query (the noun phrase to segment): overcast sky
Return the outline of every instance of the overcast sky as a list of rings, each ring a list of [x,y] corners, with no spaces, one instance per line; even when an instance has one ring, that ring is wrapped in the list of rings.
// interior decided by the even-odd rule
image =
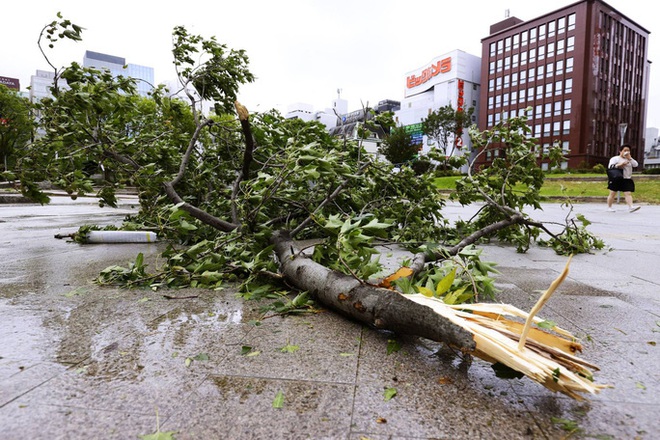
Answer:
[[[571,0],[475,0],[469,1],[413,0],[256,0],[174,1],[118,0],[103,2],[88,0],[11,0],[3,3],[0,9],[0,76],[19,78],[24,91],[36,69],[51,70],[38,50],[37,41],[43,26],[56,19],[58,10],[66,18],[85,28],[82,42],[59,45],[48,54],[58,67],[74,61],[81,63],[85,49],[126,58],[127,63],[154,67],[156,83],[175,80],[171,51],[171,34],[175,26],[184,25],[190,33],[215,38],[230,48],[246,50],[256,81],[241,88],[238,99],[252,111],[265,111],[273,107],[285,113],[291,103],[305,102],[320,110],[330,106],[339,88],[351,111],[365,104],[374,105],[382,99],[403,100],[406,73],[422,67],[438,56],[457,49],[481,57],[481,39],[487,36],[491,25],[504,19],[506,9],[513,16],[526,21],[575,2]],[[608,4],[651,32],[648,57],[652,61],[659,61],[660,43],[655,42],[658,18],[650,13],[647,1],[609,0]],[[647,126],[660,128],[660,69],[652,65]]]

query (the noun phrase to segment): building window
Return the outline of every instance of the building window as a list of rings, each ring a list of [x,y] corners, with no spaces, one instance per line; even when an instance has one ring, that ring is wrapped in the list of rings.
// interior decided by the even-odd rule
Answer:
[[[565,32],[566,26],[566,17],[562,17],[558,19],[557,24],[557,32],[558,34],[562,34]]]
[[[551,38],[555,36],[556,30],[556,22],[554,21],[552,21],[548,23],[548,38]]]
[[[538,59],[541,60],[545,59],[545,53],[546,47],[542,45],[538,47]]]
[[[574,50],[575,41],[575,37],[573,36],[571,36],[567,38],[567,52],[570,52]]]
[[[572,57],[566,59],[566,73],[569,73],[573,71],[573,68],[574,60]]]
[[[546,103],[544,106],[544,117],[549,118],[552,116],[552,103]]]
[[[503,96],[503,106],[508,106],[509,104],[509,95],[508,93],[504,93]]]
[[[513,47],[512,45],[513,50],[515,50],[519,48],[520,42],[520,36],[519,34],[515,34],[513,37]]]
[[[555,54],[555,43],[553,42],[549,42],[547,46],[547,56],[549,57],[553,57]]]
[[[564,114],[569,114],[571,113],[571,109],[572,103],[571,99],[568,99],[564,101]]]
[[[495,100],[495,107],[497,108],[501,107],[502,97],[502,95],[496,95]]]
[[[534,137],[538,138],[542,136],[541,124],[536,124],[534,128]]]
[[[527,81],[527,71],[523,70],[519,72],[520,78],[520,83],[521,85],[526,83]]]
[[[490,56],[493,57],[496,55],[496,43],[494,42],[490,44]]]
[[[534,87],[529,87],[527,90],[527,101],[532,101],[534,98]]]
[[[497,77],[496,80],[496,90],[501,90],[502,88],[502,77]]]
[[[563,134],[565,135],[570,134],[570,122],[569,120],[565,120],[564,122],[563,120]]]
[[[493,125],[493,114],[488,114],[487,118],[488,120],[487,124],[488,124],[489,127]]]
[[[495,90],[495,80],[491,78],[490,80],[489,78],[489,84],[488,91],[491,92]]]
[[[519,54],[516,54],[512,55],[512,68],[516,69],[519,65]]]
[[[542,117],[542,104],[541,106],[540,104],[535,106],[535,118],[537,119],[541,119]]]
[[[535,78],[536,73],[536,69],[535,67],[531,67],[528,71],[528,77],[530,81],[533,81]]]
[[[505,42],[505,52],[507,52],[511,50],[512,41],[511,37],[506,37]]]
[[[553,116],[561,116],[562,112],[562,103],[561,101],[558,101],[554,102],[554,107]]]
[[[570,152],[569,141],[563,141],[562,144],[562,152],[566,154]]]
[[[529,62],[532,63],[536,62],[536,48],[530,48],[529,53]]]
[[[544,40],[546,36],[546,25],[544,24],[542,24],[538,26],[538,37],[539,41]]]
[[[572,86],[573,82],[572,78],[569,78],[565,80],[565,86],[564,91],[566,94],[571,93],[572,93]]]
[[[492,60],[489,64],[489,74],[491,74],[495,73],[495,62],[493,61]]]
[[[548,63],[546,66],[546,78],[549,78],[553,76],[554,63]]]
[[[504,58],[504,69],[506,70],[510,69],[511,65],[511,58],[512,57],[508,56]]]
[[[522,46],[526,46],[528,41],[528,33],[527,31],[523,31],[521,34],[521,44]]]
[[[514,105],[518,103],[518,92],[516,91],[512,91],[510,95],[511,95],[511,105]]]
[[[501,118],[501,114],[499,113],[495,113],[495,124],[498,124],[500,122]]]
[[[537,67],[537,80],[541,80],[544,76],[545,70],[545,66],[541,65]]]
[[[523,103],[525,101],[526,91],[525,89],[520,89],[519,92],[520,102]]]
[[[535,43],[537,39],[537,29],[535,28],[533,28],[529,30],[529,35],[530,33],[529,40],[530,44]]]
[[[514,87],[518,86],[518,82],[519,74],[518,72],[515,72],[511,74],[511,86]]]
[[[497,54],[502,54],[503,52],[503,40],[499,40],[497,43]]]
[[[488,109],[491,110],[494,108],[494,98],[493,96],[489,96],[488,99]]]
[[[503,61],[504,60],[500,59],[496,61],[497,66],[496,69],[497,72],[501,72],[502,71]]]
[[[555,82],[555,95],[561,95],[562,93],[563,85],[563,81],[561,80],[559,80]]]
[[[527,59],[528,53],[525,51],[520,53],[520,64],[522,65],[526,65],[527,63]]]
[[[543,136],[545,137],[549,137],[551,132],[551,123],[548,122],[543,124]]]
[[[550,82],[545,85],[545,97],[552,97],[553,91],[553,84],[554,83]]]
[[[558,76],[563,75],[564,71],[564,61],[563,59],[561,60],[557,60],[556,65],[556,73]]]
[[[573,30],[575,29],[576,21],[576,15],[575,13],[568,15],[568,31]]]
[[[553,123],[553,136],[558,136],[560,133],[560,129],[561,123],[558,121],[554,122]]]
[[[509,88],[510,86],[510,75],[506,75],[504,76],[504,80],[503,87],[505,88]]]
[[[561,39],[556,42],[556,51],[557,55],[560,55],[564,53],[565,51],[565,40]]]

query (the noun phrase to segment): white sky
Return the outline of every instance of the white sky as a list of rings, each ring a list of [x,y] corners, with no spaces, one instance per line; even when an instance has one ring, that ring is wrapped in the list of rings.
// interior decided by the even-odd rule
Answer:
[[[3,3],[0,9],[0,76],[19,78],[24,91],[36,69],[51,70],[39,51],[37,41],[43,26],[56,19],[58,10],[67,19],[85,28],[82,42],[61,44],[48,54],[58,68],[73,61],[81,63],[85,49],[126,58],[127,63],[154,67],[156,83],[175,80],[171,51],[171,34],[175,26],[184,25],[190,33],[215,38],[230,48],[246,50],[256,81],[239,89],[239,100],[251,111],[265,111],[273,107],[285,113],[291,103],[306,102],[319,111],[330,106],[340,88],[342,98],[348,100],[349,111],[386,99],[403,100],[406,73],[422,67],[437,56],[459,49],[476,56],[481,56],[481,39],[487,36],[491,25],[504,19],[506,9],[513,16],[526,21],[573,3],[578,0],[483,0],[461,1],[421,0],[200,0],[188,2],[176,1],[118,0],[103,2],[88,0],[17,0]],[[608,0],[609,5],[650,31],[648,59],[654,62],[660,61],[660,43],[655,43],[657,19],[649,10],[648,2],[638,0]],[[660,128],[660,69],[652,65],[647,126]]]

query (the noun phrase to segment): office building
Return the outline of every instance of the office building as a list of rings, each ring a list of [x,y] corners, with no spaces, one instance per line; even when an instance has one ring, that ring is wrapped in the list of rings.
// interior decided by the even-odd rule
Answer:
[[[589,168],[597,164],[606,164],[610,157],[617,154],[622,142],[630,144],[635,159],[642,164],[644,153],[646,112],[648,91],[649,63],[647,53],[649,31],[622,13],[601,0],[583,0],[528,21],[510,17],[491,26],[490,35],[482,39],[482,68],[481,75],[484,92],[481,97],[480,130],[489,129],[502,120],[526,114],[532,137],[538,139],[538,149],[546,150],[557,142],[564,150],[567,160],[561,168]],[[496,150],[480,157],[478,165],[486,165],[505,150]]]
[[[139,95],[146,96],[154,88],[154,69],[150,67],[132,64],[127,64],[125,58],[105,54],[91,51],[86,51],[83,60],[83,66],[95,68],[100,70],[105,69],[109,70],[114,77],[122,76],[136,79],[136,85]]]

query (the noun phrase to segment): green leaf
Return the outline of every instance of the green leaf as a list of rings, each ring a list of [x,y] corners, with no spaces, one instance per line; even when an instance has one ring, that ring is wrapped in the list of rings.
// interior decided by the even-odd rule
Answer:
[[[206,353],[201,353],[193,357],[193,360],[200,361],[208,361],[209,359],[209,355]]]
[[[151,434],[143,435],[139,435],[139,438],[143,440],[176,440],[174,436],[178,432],[176,431],[172,431],[162,432],[158,431],[158,432]]]
[[[300,348],[299,346],[295,345],[287,344],[287,345],[281,348],[280,351],[282,352],[289,353],[293,353],[299,350]]]
[[[455,266],[438,284],[436,288],[436,296],[440,296],[447,292],[453,284],[455,277],[457,268]]]
[[[557,325],[555,322],[549,320],[545,320],[536,324],[539,328],[547,329],[549,330],[553,328]]]
[[[389,387],[391,388],[386,388],[383,394],[384,394],[384,401],[386,401],[386,402],[390,400],[397,395],[397,391],[395,388]]]
[[[278,391],[272,403],[272,407],[278,409],[282,408],[284,404],[284,395],[282,391]]]
[[[401,345],[398,341],[393,339],[389,339],[387,342],[387,354],[389,355],[395,352],[397,352],[401,349]]]

